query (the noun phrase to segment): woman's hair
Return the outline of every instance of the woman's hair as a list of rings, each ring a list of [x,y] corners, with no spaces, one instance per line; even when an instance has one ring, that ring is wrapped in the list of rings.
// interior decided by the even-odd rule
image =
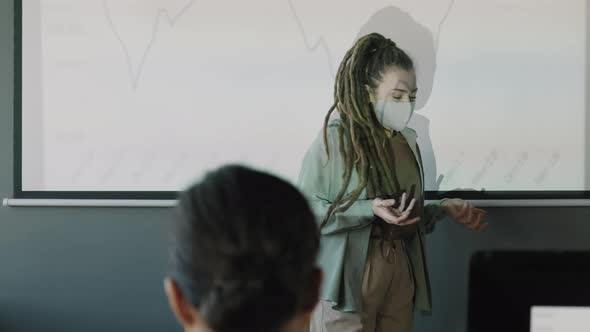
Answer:
[[[300,310],[310,306],[309,289],[319,245],[319,234],[315,218],[302,194],[289,183],[271,175],[240,166],[226,166],[207,174],[202,181],[192,186],[180,195],[173,231],[172,254],[172,276],[187,299],[204,317],[209,327],[216,332],[235,331],[277,331]]]
[[[330,118],[333,112],[337,111],[340,116],[340,123],[338,127],[339,147],[344,160],[344,173],[342,185],[336,197],[329,208],[322,225],[335,213],[345,211],[357,200],[363,190],[367,188],[368,196],[375,197],[392,194],[400,189],[396,178],[390,173],[392,168],[385,147],[386,134],[383,126],[379,123],[365,85],[375,89],[382,80],[382,76],[386,70],[395,67],[410,71],[414,67],[411,58],[392,41],[377,33],[371,33],[360,38],[345,55],[337,72],[334,93],[334,103],[326,115],[323,129],[324,141],[328,155],[330,153],[327,142],[327,135]],[[350,193],[346,193],[352,173],[355,169],[359,176],[359,182],[356,188]]]

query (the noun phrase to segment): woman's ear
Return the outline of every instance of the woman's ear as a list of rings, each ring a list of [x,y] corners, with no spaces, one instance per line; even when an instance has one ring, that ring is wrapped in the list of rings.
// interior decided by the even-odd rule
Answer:
[[[372,104],[375,105],[376,101],[375,94],[373,90],[368,84],[364,84],[364,86],[369,96],[369,99]]]
[[[187,331],[192,329],[192,327],[201,323],[198,311],[190,305],[182,293],[175,280],[169,276],[164,279],[164,289],[166,294],[172,311],[179,322]]]

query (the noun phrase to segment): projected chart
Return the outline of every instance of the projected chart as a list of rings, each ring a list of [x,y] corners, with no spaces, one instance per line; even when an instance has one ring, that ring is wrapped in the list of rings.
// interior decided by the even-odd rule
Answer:
[[[425,168],[426,190],[449,190],[457,188],[496,190],[585,190],[586,128],[585,82],[586,6],[583,0],[560,2],[556,0],[490,1],[419,0],[415,1],[363,1],[259,0],[240,2],[189,0],[23,0],[22,19],[22,190],[59,191],[177,191],[206,171],[225,163],[241,163],[266,170],[295,181],[305,151],[319,133],[332,100],[335,75],[342,57],[360,35],[376,31],[390,38],[409,53],[416,63],[418,80],[418,109],[410,124],[417,132]]]

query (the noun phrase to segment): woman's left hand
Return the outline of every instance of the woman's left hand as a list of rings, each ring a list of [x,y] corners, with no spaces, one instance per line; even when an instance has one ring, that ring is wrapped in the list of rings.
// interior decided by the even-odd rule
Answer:
[[[481,231],[488,227],[488,223],[484,221],[484,217],[488,214],[485,210],[475,208],[470,202],[457,198],[449,199],[441,203],[441,206],[447,215],[456,222],[465,225],[469,228],[477,231]]]

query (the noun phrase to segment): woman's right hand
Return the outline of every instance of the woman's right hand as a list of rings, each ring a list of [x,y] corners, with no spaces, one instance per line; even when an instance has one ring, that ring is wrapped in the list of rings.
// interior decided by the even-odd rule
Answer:
[[[403,226],[414,224],[420,220],[419,217],[408,219],[415,203],[415,198],[412,199],[406,208],[406,193],[403,193],[400,205],[396,208],[394,207],[396,202],[394,199],[387,199],[375,198],[372,203],[372,209],[374,214],[388,223]]]

